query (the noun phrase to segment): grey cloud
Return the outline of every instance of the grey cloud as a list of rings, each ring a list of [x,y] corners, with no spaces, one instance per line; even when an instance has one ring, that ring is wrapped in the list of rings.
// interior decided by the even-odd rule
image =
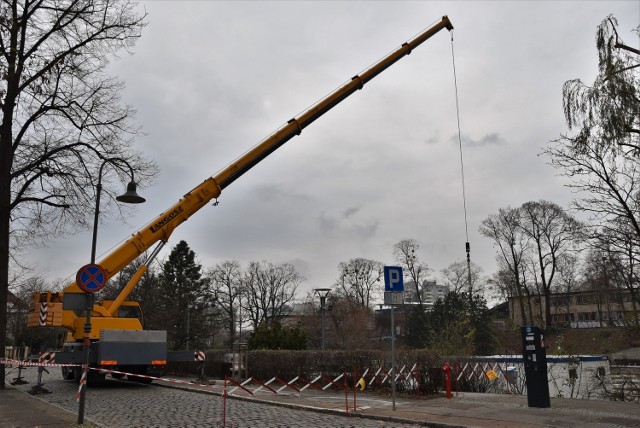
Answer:
[[[432,145],[437,144],[438,140],[439,142],[439,137],[438,135],[434,135],[434,136],[428,138],[424,140],[424,143],[427,145]]]
[[[349,207],[351,208],[347,208],[343,213],[344,217],[349,217],[358,212],[359,210],[360,212],[360,207]]]
[[[325,234],[355,237],[357,239],[369,239],[376,236],[379,226],[379,220],[360,221],[346,217],[339,219],[327,214],[322,214],[318,220],[320,230]]]
[[[474,147],[478,146],[497,145],[505,144],[506,143],[499,133],[493,132],[484,135],[484,136],[475,139],[465,135],[462,136],[462,142],[464,146]],[[455,135],[450,138],[450,142],[459,143],[458,135]]]

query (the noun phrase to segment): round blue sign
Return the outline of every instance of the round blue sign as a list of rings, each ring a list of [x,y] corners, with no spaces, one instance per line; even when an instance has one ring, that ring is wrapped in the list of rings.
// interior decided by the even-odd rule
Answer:
[[[76,283],[80,289],[88,293],[92,293],[100,291],[106,284],[107,280],[107,273],[102,267],[96,264],[88,264],[79,269],[76,278]]]

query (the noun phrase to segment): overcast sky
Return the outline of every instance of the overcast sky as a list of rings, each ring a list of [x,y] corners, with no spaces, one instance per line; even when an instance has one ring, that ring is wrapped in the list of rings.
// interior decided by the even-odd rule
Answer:
[[[124,54],[110,69],[128,85],[122,99],[137,108],[137,122],[148,134],[137,141],[137,148],[158,164],[161,174],[152,186],[138,190],[149,200],[137,208],[128,225],[102,219],[98,239],[99,256],[155,218],[201,181],[214,174],[287,121],[446,14],[452,21],[459,96],[471,260],[491,275],[496,269],[494,245],[477,232],[481,221],[501,208],[544,199],[568,208],[571,195],[541,152],[544,145],[566,131],[562,108],[562,84],[575,77],[591,84],[596,72],[595,28],[610,13],[619,20],[619,32],[626,43],[638,47],[638,40],[630,31],[640,23],[640,1],[552,1],[294,2],[150,1],[141,3],[148,13],[147,25],[131,56]],[[222,193],[219,207],[207,206],[175,231],[161,259],[181,240],[186,240],[204,268],[235,258],[245,267],[250,260],[293,263],[305,278],[300,295],[313,288],[331,286],[338,276],[338,263],[362,256],[393,265],[392,246],[401,239],[414,238],[421,246],[419,257],[433,269],[432,278],[451,263],[465,260],[465,228],[450,35],[445,29],[303,131]],[[87,231],[31,253],[41,275],[73,279],[79,267],[88,262],[92,234]]]

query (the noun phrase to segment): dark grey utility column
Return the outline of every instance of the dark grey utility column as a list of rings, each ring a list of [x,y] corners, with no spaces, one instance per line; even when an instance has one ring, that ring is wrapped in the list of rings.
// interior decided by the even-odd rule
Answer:
[[[547,373],[546,351],[544,343],[544,337],[541,329],[534,326],[521,327],[523,350],[523,355],[527,390],[528,406],[531,407],[545,408],[550,407],[550,400]]]

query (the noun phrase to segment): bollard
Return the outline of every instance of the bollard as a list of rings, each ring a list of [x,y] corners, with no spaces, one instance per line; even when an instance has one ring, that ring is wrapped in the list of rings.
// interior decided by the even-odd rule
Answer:
[[[343,388],[345,392],[345,412],[348,416],[349,412],[348,397],[348,395],[347,376],[345,371],[343,374],[344,376],[344,384]]]
[[[228,426],[226,424],[226,420],[227,392],[227,375],[225,375],[224,383],[223,396],[223,417],[222,426],[224,427]]]
[[[452,397],[451,386],[451,373],[452,369],[449,363],[445,362],[444,366],[442,368],[445,374],[446,396],[447,399],[450,399]]]
[[[353,411],[356,412],[357,410],[357,398],[356,396],[357,392],[356,392],[358,384],[357,379],[357,371],[355,367],[353,370],[354,374],[353,381]]]
[[[198,378],[197,378],[192,382],[197,384],[206,385],[210,385],[211,383],[205,374],[205,367],[206,363],[205,361],[201,361],[198,366],[197,371],[199,374]]]
[[[38,366],[38,375],[37,384],[33,386],[29,392],[32,395],[51,393],[52,392],[48,390],[43,387],[42,378],[42,372],[44,371],[48,373],[49,374],[48,369],[47,371],[45,367],[40,366],[39,368]]]
[[[21,385],[26,384],[29,382],[25,380],[22,377],[21,373],[23,369],[27,369],[22,365],[19,365],[18,368],[18,376],[16,379],[15,377],[12,383],[11,381],[11,385]]]

